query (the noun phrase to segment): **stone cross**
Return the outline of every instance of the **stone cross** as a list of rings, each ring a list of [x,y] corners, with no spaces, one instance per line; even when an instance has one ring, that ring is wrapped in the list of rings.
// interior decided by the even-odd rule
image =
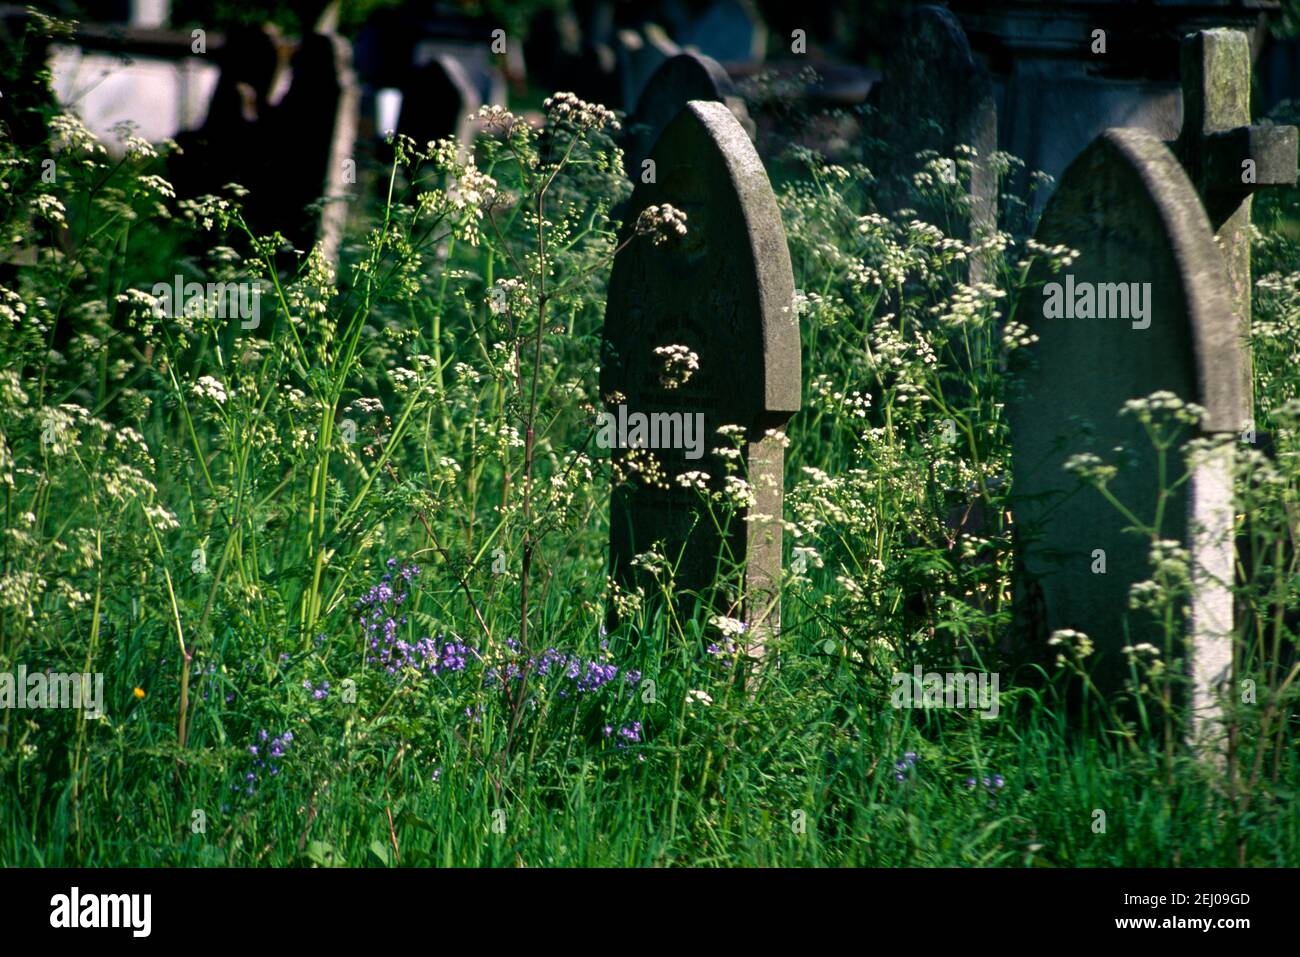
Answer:
[[[1250,222],[1253,192],[1263,188],[1297,183],[1297,131],[1294,126],[1250,125],[1251,64],[1249,43],[1245,32],[1218,28],[1188,35],[1182,42],[1183,127],[1173,147],[1200,196],[1223,252],[1232,286],[1234,310],[1244,335],[1248,333],[1251,310]],[[1249,353],[1244,369],[1249,418],[1253,407]]]
[[[610,573],[623,589],[641,586],[652,600],[658,589],[654,578],[631,563],[658,543],[669,563],[677,566],[674,585],[680,619],[702,606],[748,623],[745,641],[751,654],[760,653],[763,639],[779,630],[782,547],[783,436],[773,435],[801,405],[800,346],[790,257],[776,200],[763,166],[743,127],[723,103],[692,101],[667,125],[652,151],[658,176],[635,187],[611,275],[602,348],[601,389],[610,418],[620,424],[612,445],[615,468],[628,472],[638,456],[653,455],[664,476],[658,482],[643,471],[626,483],[617,481],[611,498]],[[686,235],[660,245],[634,233],[641,210],[666,203],[687,213]],[[682,346],[698,357],[698,369],[674,387],[659,347]],[[704,506],[701,495],[742,491],[735,479],[746,480],[754,499],[725,522],[721,505]],[[745,429],[737,458],[713,453],[735,445],[716,430],[729,424]],[[682,486],[677,478],[692,472],[704,490]],[[745,563],[743,580],[729,574],[736,563]],[[633,431],[640,416],[650,427],[639,436]]]

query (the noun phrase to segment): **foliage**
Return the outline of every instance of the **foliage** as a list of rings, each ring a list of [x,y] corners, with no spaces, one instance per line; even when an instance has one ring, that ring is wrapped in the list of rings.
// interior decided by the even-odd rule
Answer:
[[[668,208],[619,230],[611,212],[629,193],[607,110],[557,93],[538,128],[499,108],[484,110],[473,156],[453,144],[397,141],[370,220],[355,226],[339,266],[245,227],[238,186],[212,197],[173,197],[166,154],[125,130],[110,151],[72,117],[50,117],[56,177],[41,178],[46,151],[1,144],[5,253],[0,269],[0,481],[6,520],[0,555],[0,667],[104,674],[102,710],[0,710],[0,860],[9,865],[1126,865],[1293,864],[1300,860],[1294,732],[1295,557],[1286,542],[1295,504],[1300,375],[1294,362],[1300,291],[1295,242],[1260,215],[1255,334],[1258,426],[1274,437],[1275,458],[1238,447],[1239,503],[1259,560],[1243,579],[1239,669],[1258,684],[1254,705],[1230,709],[1234,745],[1228,775],[1207,766],[1142,715],[1176,708],[1177,675],[1167,649],[1132,649],[1134,715],[1112,702],[1070,696],[1089,670],[1087,636],[1059,634],[1048,658],[1025,659],[1009,646],[1011,569],[1006,401],[1009,357],[1033,339],[1014,316],[1034,261],[1068,262],[1070,253],[991,226],[972,237],[877,206],[872,155],[843,166],[796,146],[779,195],[796,274],[808,390],[788,433],[785,629],[760,663],[746,660],[746,624],[726,614],[642,614],[605,634],[607,500],[612,469],[594,442],[598,346],[609,261],[622,244],[673,241],[684,221]],[[1001,715],[890,708],[891,677],[915,664],[1002,672]],[[963,183],[981,160],[1009,179],[1014,159],[921,156],[912,187],[960,219]],[[220,314],[211,295],[159,304],[178,272],[183,283],[261,284],[255,315]],[[1135,396],[1154,443],[1181,455],[1195,410]],[[1187,581],[1179,557],[1155,536],[1146,607],[1164,615]],[[1079,461],[1080,478],[1104,485],[1111,462]],[[671,600],[671,562],[647,555]],[[1005,195],[1001,223],[1015,222],[1024,198]]]

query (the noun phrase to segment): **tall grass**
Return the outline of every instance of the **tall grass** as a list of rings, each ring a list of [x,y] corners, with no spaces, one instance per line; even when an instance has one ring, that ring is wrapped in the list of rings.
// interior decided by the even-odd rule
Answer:
[[[110,154],[71,116],[53,119],[55,180],[41,177],[46,151],[2,146],[7,262],[0,267],[0,471],[6,530],[0,550],[0,667],[105,674],[104,710],[0,710],[0,861],[12,865],[940,865],[989,866],[1295,864],[1300,858],[1293,710],[1296,576],[1287,523],[1295,503],[1300,277],[1295,240],[1269,225],[1296,212],[1295,192],[1259,210],[1256,369],[1261,429],[1273,436],[1274,458],[1240,449],[1241,503],[1257,560],[1243,574],[1240,671],[1258,681],[1254,701],[1230,708],[1236,752],[1226,770],[1145,729],[1106,700],[1080,707],[1070,690],[1088,655],[1028,656],[1011,644],[1007,359],[1031,340],[1015,313],[1034,260],[1061,256],[1008,231],[958,241],[938,226],[878,213],[871,170],[794,150],[778,189],[796,273],[808,388],[787,449],[788,549],[784,628],[761,665],[744,660],[742,624],[718,608],[687,617],[635,594],[610,595],[605,566],[608,500],[611,466],[594,441],[604,282],[620,240],[609,213],[629,192],[605,110],[556,96],[540,129],[491,109],[473,156],[450,144],[396,143],[397,162],[364,186],[370,198],[338,267],[245,227],[237,188],[219,197],[174,198],[159,151],[126,131]],[[1003,675],[1000,715],[891,708],[891,676],[915,663]],[[160,317],[151,289],[179,273],[193,281],[261,282],[257,328],[202,310]],[[929,159],[910,185],[958,211],[972,155]],[[1163,701],[1173,679],[1145,658],[1134,663],[1132,701]],[[633,225],[622,243],[673,241],[673,218],[662,211]],[[671,600],[671,560],[649,555],[644,565]],[[607,601],[619,601],[624,625],[604,633]],[[720,522],[735,502],[705,491]],[[1014,159],[987,157],[1005,175]]]

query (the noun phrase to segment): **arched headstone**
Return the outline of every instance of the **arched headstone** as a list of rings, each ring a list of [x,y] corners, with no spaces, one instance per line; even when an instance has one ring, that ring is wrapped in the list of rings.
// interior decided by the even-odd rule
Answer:
[[[1128,672],[1121,647],[1146,642],[1165,648],[1163,629],[1149,614],[1129,610],[1130,586],[1151,577],[1150,539],[1127,530],[1133,523],[1099,492],[1063,469],[1069,456],[1087,451],[1111,462],[1119,445],[1132,456],[1106,487],[1140,521],[1150,523],[1162,512],[1159,536],[1189,550],[1195,587],[1186,639],[1178,650],[1192,679],[1195,708],[1206,711],[1231,659],[1233,544],[1230,466],[1223,456],[1208,458],[1188,476],[1177,448],[1167,453],[1162,466],[1138,418],[1119,413],[1126,402],[1163,391],[1207,409],[1199,427],[1205,434],[1236,433],[1246,420],[1245,349],[1233,310],[1232,286],[1205,210],[1181,164],[1163,141],[1140,129],[1115,129],[1103,134],[1068,167],[1039,224],[1037,241],[1078,250],[1078,258],[1058,274],[1039,272],[1042,292],[1034,291],[1022,317],[1039,341],[1030,348],[1022,393],[1010,407],[1016,520],[1024,575],[1017,592],[1021,612],[1039,639],[1060,628],[1086,632],[1096,644],[1095,679],[1105,693],[1121,689]],[[1169,493],[1159,500],[1162,479]]]
[[[626,133],[623,144],[625,168],[635,183],[644,175],[643,161],[649,157],[651,150],[662,131],[691,100],[721,102],[730,109],[752,140],[754,136],[754,124],[726,72],[715,60],[697,53],[681,53],[663,62],[650,78],[642,92],[635,111],[625,122]]]
[[[644,584],[652,595],[654,585],[631,564],[633,557],[660,542],[670,562],[678,563],[677,587],[687,614],[696,605],[690,594],[710,600],[718,614],[733,610],[717,592],[720,549],[747,566],[745,581],[735,584],[745,597],[740,613],[751,627],[751,649],[778,627],[782,530],[783,444],[765,432],[782,426],[801,404],[800,347],[790,258],[776,200],[760,159],[736,118],[720,103],[693,101],[667,126],[654,148],[657,179],[636,185],[622,238],[628,240],[643,209],[667,203],[687,213],[687,234],[677,241],[656,245],[643,235],[631,239],[615,259],[610,282],[602,351],[601,389],[612,417],[680,415],[683,438],[690,422],[691,446],[654,450],[667,478],[666,488],[636,482],[615,488],[611,502],[611,575],[626,588]],[[756,501],[736,514],[724,543],[701,506],[699,492],[678,485],[677,477],[687,472],[706,472],[711,491],[726,488],[727,460],[712,451],[730,444],[716,432],[723,425],[741,425],[746,431],[738,474],[748,478]],[[656,347],[682,345],[698,355],[698,370],[678,388],[664,387],[662,359]],[[628,442],[614,449],[615,461],[626,461]]]
[[[970,146],[978,152],[964,195],[968,207],[956,222],[947,223],[948,209],[920,208],[921,218],[942,227],[962,239],[970,238],[977,226],[995,221],[997,181],[988,161],[997,146],[997,115],[990,77],[974,56],[959,21],[944,8],[926,5],[912,10],[904,20],[897,43],[890,49],[881,88],[881,136],[893,153],[891,167],[885,170],[884,201],[893,208],[917,208],[906,183],[920,165],[915,155],[929,149],[946,158],[952,158],[958,146]]]

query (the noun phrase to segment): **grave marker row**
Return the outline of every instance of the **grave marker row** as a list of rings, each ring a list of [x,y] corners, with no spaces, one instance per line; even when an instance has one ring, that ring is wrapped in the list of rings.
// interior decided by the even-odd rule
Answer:
[[[1125,403],[1162,392],[1206,409],[1198,428],[1206,437],[1234,438],[1250,421],[1248,229],[1251,191],[1296,180],[1296,130],[1248,125],[1249,51],[1243,34],[1212,29],[1186,38],[1183,56],[1186,124],[1173,147],[1143,128],[1103,132],[1070,166],[1040,220],[1038,241],[1079,251],[1064,276],[1034,275],[1090,298],[1091,309],[1059,311],[1061,291],[1030,300],[1026,320],[1037,337],[1020,393],[1010,408],[1020,571],[1016,588],[1021,624],[1041,640],[1060,628],[1087,632],[1098,647],[1096,678],[1106,694],[1121,688],[1128,674],[1121,648],[1143,642],[1164,647],[1163,629],[1128,609],[1133,584],[1150,577],[1151,538],[1133,534],[1130,519],[1062,468],[1069,456],[1090,450],[1104,457],[1123,446],[1132,458],[1109,482],[1108,490],[1144,523],[1158,524],[1154,537],[1186,551],[1193,585],[1178,649],[1190,678],[1195,735],[1215,732],[1216,696],[1231,664],[1233,529],[1231,458],[1223,451],[1202,457],[1187,473],[1176,450],[1160,461],[1136,418],[1119,412]],[[652,585],[631,560],[659,540],[678,569],[677,590],[714,604],[728,589],[715,561],[720,550],[748,563],[747,581],[734,583],[751,626],[769,634],[779,627],[781,455],[778,440],[765,436],[799,408],[799,334],[791,306],[792,282],[782,227],[763,167],[706,61],[681,59],[663,70],[664,89],[648,88],[642,116],[651,119],[674,113],[673,89],[701,90],[712,102],[690,100],[648,150],[657,167],[656,182],[637,182],[623,238],[647,206],[668,203],[687,212],[689,233],[677,244],[630,243],[618,256],[611,279],[602,364],[602,393],[641,413],[702,413],[710,448],[721,424],[744,425],[749,440],[742,450],[757,497],[745,512],[766,518],[731,526],[724,536],[702,519],[696,490],[635,484],[616,489],[611,504],[611,572],[624,587]],[[928,65],[954,59],[972,76],[978,71],[951,18],[940,10],[921,11],[912,55]],[[656,347],[682,345],[699,356],[699,370],[688,386],[664,388]],[[664,458],[668,480],[690,470],[708,473],[710,491],[722,491],[728,463],[713,451],[698,464],[670,451]],[[952,127],[988,140],[988,96],[974,89]],[[976,190],[974,216],[987,195]]]

